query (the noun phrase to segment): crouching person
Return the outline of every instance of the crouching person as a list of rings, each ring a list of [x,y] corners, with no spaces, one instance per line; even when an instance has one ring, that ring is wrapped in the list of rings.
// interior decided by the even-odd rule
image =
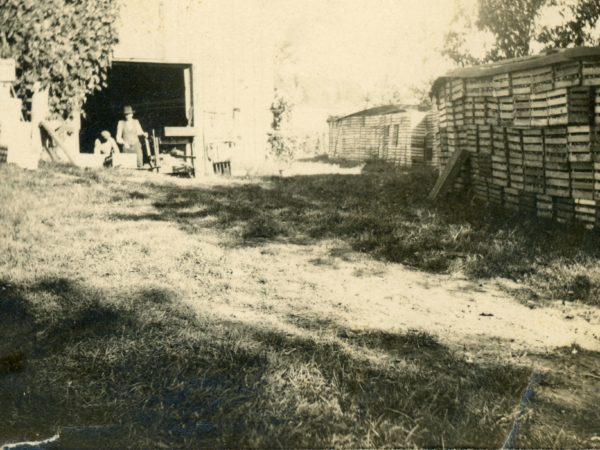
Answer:
[[[104,130],[100,133],[100,137],[95,140],[94,153],[100,155],[106,155],[103,163],[104,167],[112,167],[114,164],[115,155],[119,153],[119,148],[116,142],[112,137],[109,131]]]

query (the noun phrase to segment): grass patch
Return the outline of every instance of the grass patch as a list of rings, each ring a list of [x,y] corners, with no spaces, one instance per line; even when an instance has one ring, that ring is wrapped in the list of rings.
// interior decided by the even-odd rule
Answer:
[[[517,220],[497,211],[469,209],[456,199],[435,208],[425,200],[434,174],[424,170],[401,175],[393,169],[355,176],[278,177],[251,184],[208,187],[132,181],[114,171],[92,171],[46,164],[35,174],[0,165],[2,210],[0,223],[0,442],[48,437],[61,430],[61,439],[54,448],[116,448],[282,447],[499,447],[508,433],[530,369],[494,361],[471,363],[425,332],[383,333],[376,330],[347,330],[327,318],[293,317],[289,323],[299,323],[295,334],[265,324],[255,325],[199,312],[217,295],[228,296],[227,264],[190,249],[184,238],[201,237],[208,227],[216,227],[243,245],[259,245],[264,241],[343,239],[356,249],[380,258],[434,271],[463,270],[475,277],[499,273],[527,279],[531,288],[541,293],[543,277],[549,277],[554,263],[564,275],[556,281],[573,298],[591,298],[597,290],[596,272],[587,271],[596,254],[587,247],[595,235],[573,229],[559,242],[561,228],[534,221]],[[533,447],[549,447],[554,442],[590,447],[590,427],[566,421],[564,434],[549,443],[548,422],[533,421],[520,442]],[[553,382],[555,388],[571,388],[562,374]],[[193,296],[200,306],[193,312],[183,300]],[[581,417],[594,409],[593,404],[576,411]],[[558,403],[548,402],[547,413],[553,415]],[[578,363],[565,360],[565,368]]]
[[[427,194],[435,181],[436,173],[428,168],[414,168],[408,172],[380,161],[368,162],[362,175],[326,175],[267,178],[262,185],[253,183],[209,188],[159,188],[152,195],[161,199],[154,202],[156,220],[176,221],[190,233],[201,233],[203,226],[216,226],[229,230],[242,246],[272,239],[284,241],[313,242],[322,239],[340,239],[346,241],[353,249],[387,261],[401,263],[417,269],[439,273],[461,272],[472,278],[504,277],[524,283],[528,298],[577,300],[600,306],[600,270],[596,263],[600,254],[600,234],[576,224],[564,225],[480,204],[459,196],[449,197],[433,205],[427,199]],[[196,217],[187,212],[191,206],[203,208],[203,219],[210,215],[214,220],[200,224]],[[132,216],[124,215],[120,219],[129,220]]]
[[[475,447],[497,447],[507,432],[506,422],[511,415],[528,375],[524,369],[468,364],[424,333],[358,335],[345,331],[337,338],[314,339],[197,316],[183,306],[172,292],[157,290],[121,293],[98,291],[67,279],[47,279],[28,286],[10,286],[0,302],[0,317],[22,331],[18,340],[0,331],[3,343],[11,337],[11,368],[0,376],[0,394],[3,406],[0,410],[0,440],[21,439],[36,434],[51,435],[59,429],[63,435],[60,445],[71,448],[92,448],[94,433],[102,433],[103,448],[195,448],[199,446],[268,447],[322,447],[441,446],[441,441]],[[376,360],[364,358],[364,347]]]

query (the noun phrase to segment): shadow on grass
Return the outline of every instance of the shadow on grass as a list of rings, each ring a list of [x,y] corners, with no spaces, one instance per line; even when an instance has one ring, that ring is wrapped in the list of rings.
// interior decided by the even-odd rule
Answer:
[[[445,446],[498,447],[507,432],[509,418],[527,381],[528,371],[518,367],[469,364],[425,333],[392,334],[374,332],[360,335],[345,329],[327,339],[303,333],[297,335],[237,322],[197,316],[179,302],[174,292],[156,290],[121,293],[100,291],[66,279],[52,279],[25,286],[8,286],[0,299],[0,317],[23,331],[20,337],[0,327],[4,369],[0,374],[0,442],[48,437],[61,429],[61,440],[47,448],[121,448],[276,447],[322,447],[441,446],[444,439]],[[21,363],[11,365],[9,359],[18,354]]]
[[[583,301],[600,306],[600,270],[595,263],[600,256],[600,233],[588,230],[577,224],[560,224],[525,214],[482,205],[464,197],[448,197],[434,205],[426,199],[437,174],[428,168],[415,168],[405,173],[380,163],[370,165],[362,175],[323,175],[267,178],[261,182],[212,187],[150,186],[155,212],[142,214],[119,214],[112,217],[119,220],[156,220],[173,222],[191,234],[201,234],[208,226],[230,231],[233,245],[258,245],[271,241],[308,244],[324,239],[338,239],[346,242],[353,250],[366,253],[382,260],[401,263],[422,270],[438,273],[460,271],[473,278],[498,276],[527,282],[527,296]],[[125,200],[129,194],[123,192],[121,196]]]

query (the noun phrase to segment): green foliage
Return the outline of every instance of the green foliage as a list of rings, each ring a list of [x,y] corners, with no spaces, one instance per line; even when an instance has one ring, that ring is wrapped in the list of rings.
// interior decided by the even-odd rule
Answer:
[[[283,128],[285,124],[289,119],[292,107],[291,103],[276,91],[274,100],[271,106],[271,110],[273,118],[271,125],[272,132],[268,133],[268,141],[271,147],[271,154],[276,158],[282,160],[288,160],[292,158],[294,154],[294,147],[292,139],[285,135]]]
[[[512,0],[508,3],[504,0],[479,0],[479,4],[477,25],[479,29],[491,32],[494,37],[495,45],[486,56],[486,60],[492,61],[523,56],[530,54],[530,44],[534,31],[534,22],[541,8],[547,0]]]
[[[504,0],[478,0],[475,19],[471,21],[467,12],[460,2],[452,29],[446,35],[446,40],[442,53],[458,65],[462,66],[524,56],[531,54],[531,43],[538,42],[549,48],[589,45],[598,45],[598,39],[594,37],[593,31],[600,16],[600,3],[596,0],[512,0],[508,2]],[[493,44],[482,57],[474,57],[466,44],[468,34],[475,31],[490,33],[493,38]],[[545,26],[539,27],[537,23],[545,9],[551,7],[557,8],[563,22],[554,26]]]
[[[42,88],[49,88],[51,108],[52,112],[66,117],[71,111],[79,109],[85,101],[86,96],[106,85],[107,71],[109,67],[112,48],[118,42],[115,25],[118,15],[118,0],[0,0],[0,58],[14,58],[17,63],[17,94],[24,99],[29,95],[35,82],[39,82]]]
[[[565,0],[556,0],[561,7],[560,13],[564,20],[563,24],[554,28],[544,27],[538,37],[538,41],[550,46],[563,47],[591,45],[599,45],[599,39],[594,37],[592,32],[600,16],[600,3],[596,0],[581,0],[574,4],[565,2]]]

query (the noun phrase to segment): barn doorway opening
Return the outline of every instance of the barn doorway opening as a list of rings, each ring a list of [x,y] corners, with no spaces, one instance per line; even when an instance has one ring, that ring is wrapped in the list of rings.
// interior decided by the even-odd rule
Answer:
[[[130,105],[135,109],[135,116],[140,122],[145,132],[154,131],[161,138],[165,127],[175,126],[180,127],[192,125],[192,77],[190,64],[182,64],[114,61],[109,73],[107,87],[89,97],[84,105],[80,133],[80,147],[82,152],[93,152],[95,140],[103,130],[107,130],[115,137],[118,120],[123,119],[123,106]]]

